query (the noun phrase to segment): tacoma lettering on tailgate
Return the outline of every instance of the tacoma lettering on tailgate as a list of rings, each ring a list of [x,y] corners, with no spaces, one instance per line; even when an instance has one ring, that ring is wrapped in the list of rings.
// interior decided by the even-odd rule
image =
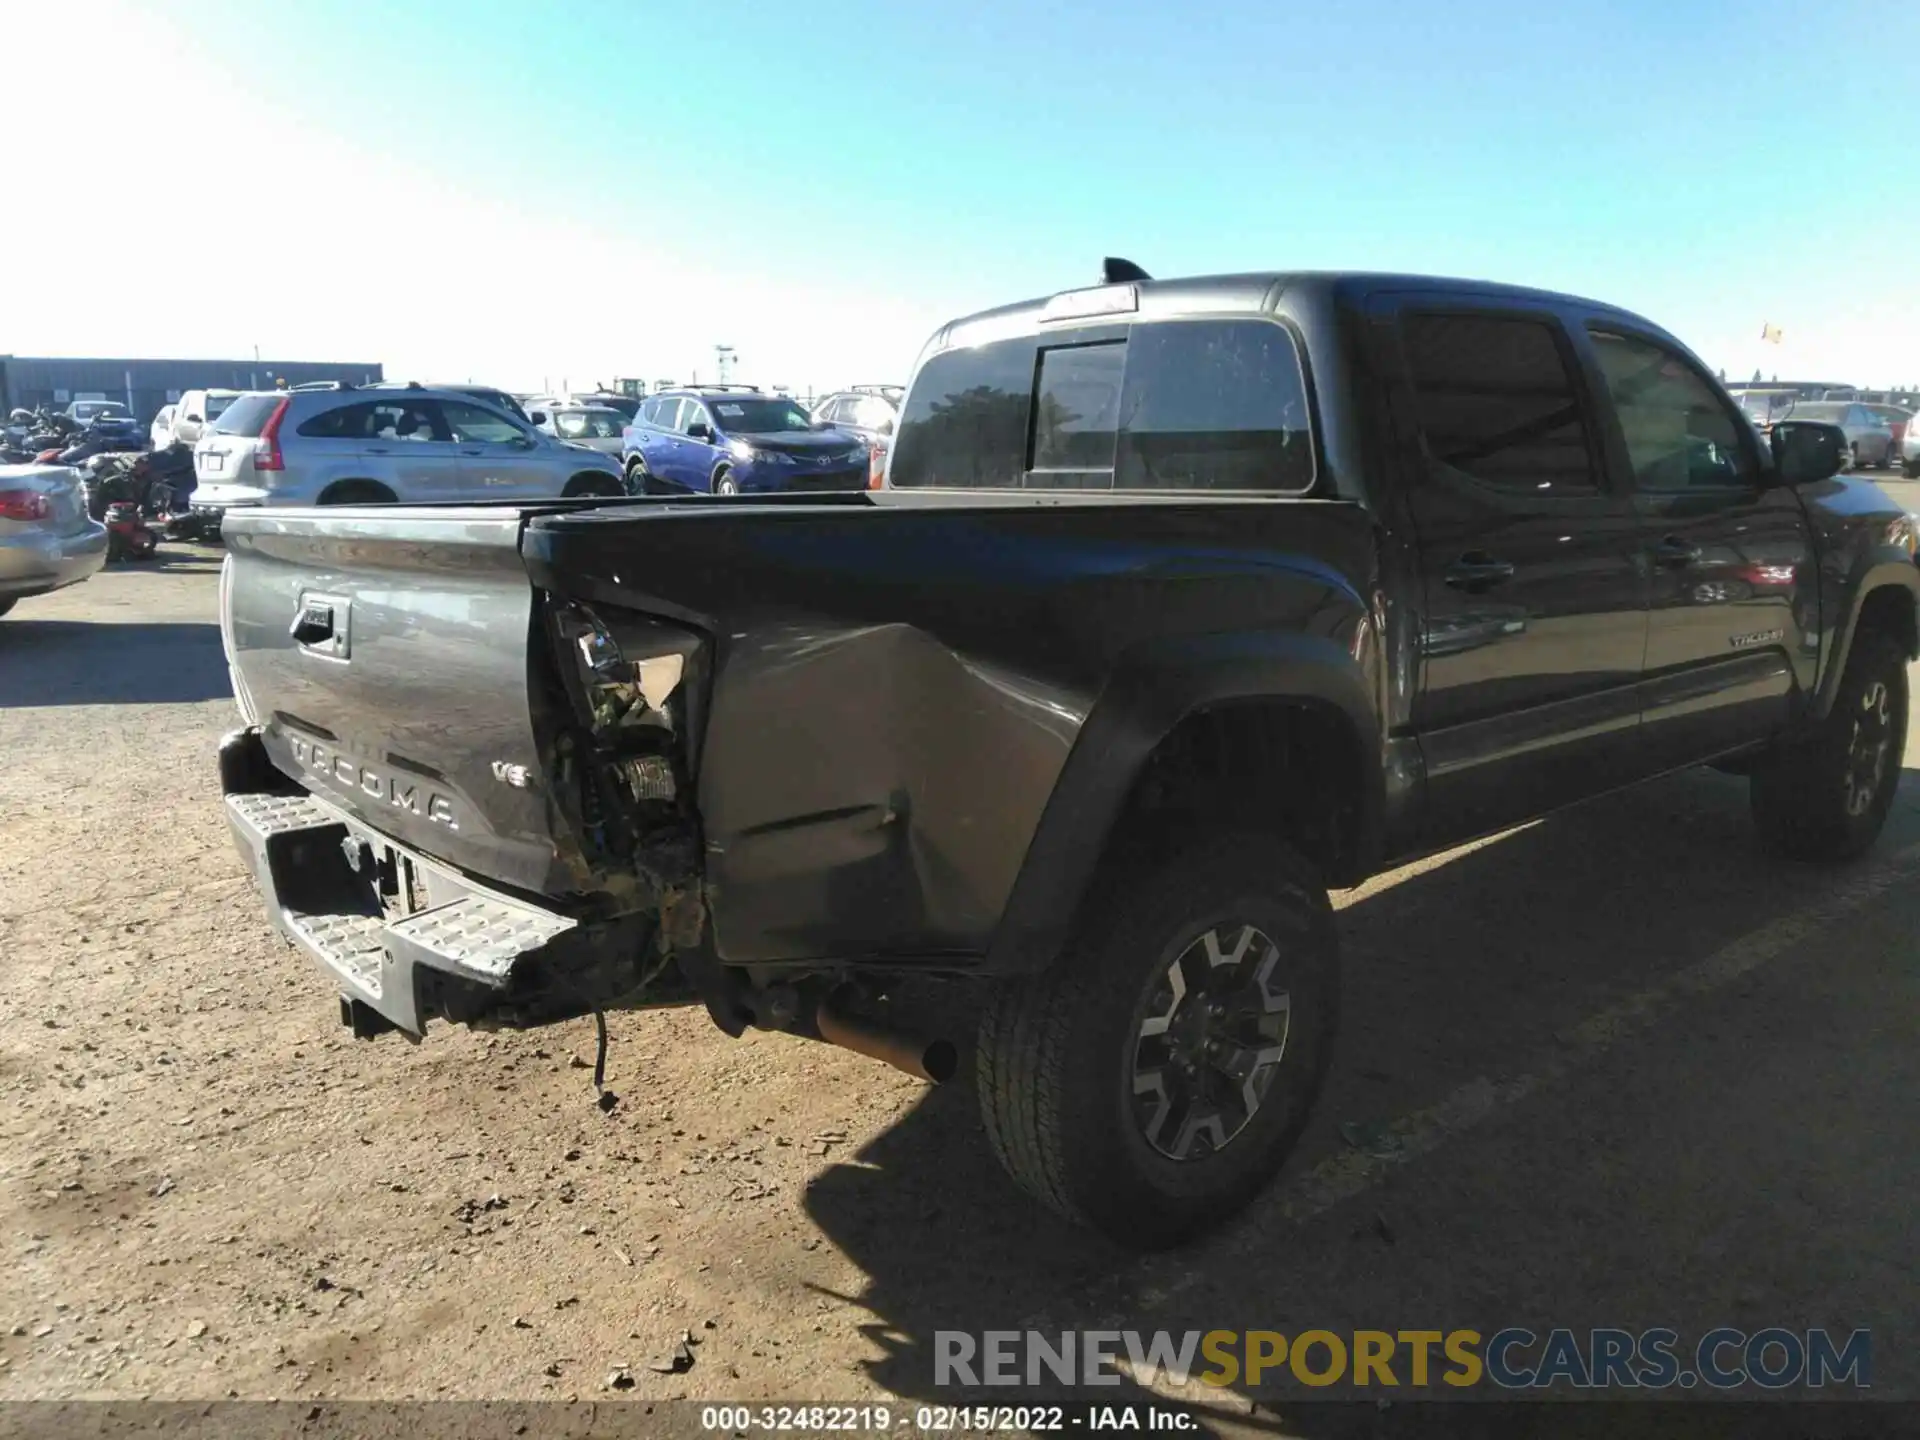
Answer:
[[[455,830],[460,829],[451,798],[431,790],[422,791],[420,782],[412,778],[402,780],[389,776],[315,742],[288,736],[294,760],[305,770],[331,787],[361,794]]]

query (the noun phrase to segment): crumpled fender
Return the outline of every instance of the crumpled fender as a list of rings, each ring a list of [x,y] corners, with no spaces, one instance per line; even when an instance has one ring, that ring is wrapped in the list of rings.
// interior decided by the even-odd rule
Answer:
[[[1011,974],[1044,966],[1063,946],[1134,785],[1153,750],[1191,713],[1225,702],[1247,700],[1306,700],[1335,709],[1353,728],[1362,762],[1356,781],[1359,787],[1363,854],[1379,854],[1385,782],[1373,676],[1354,656],[1353,632],[1367,621],[1358,603],[1333,633],[1231,632],[1179,639],[1130,651],[1088,716],[1044,812],[987,955],[986,970]]]

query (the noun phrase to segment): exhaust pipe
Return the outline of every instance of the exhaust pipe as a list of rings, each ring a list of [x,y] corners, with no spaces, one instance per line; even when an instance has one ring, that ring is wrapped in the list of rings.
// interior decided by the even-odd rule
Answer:
[[[868,1018],[854,1015],[840,1007],[844,992],[836,991],[820,1002],[815,1013],[815,1027],[823,1040],[888,1064],[918,1078],[936,1085],[951,1079],[958,1069],[958,1052],[952,1042],[940,1039],[928,1040],[893,1031]]]

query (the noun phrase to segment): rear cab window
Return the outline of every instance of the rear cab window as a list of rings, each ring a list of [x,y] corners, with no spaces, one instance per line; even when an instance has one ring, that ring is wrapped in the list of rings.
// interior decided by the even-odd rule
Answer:
[[[939,353],[922,363],[900,417],[889,483],[898,488],[1000,488],[1298,494],[1311,489],[1316,473],[1311,417],[1300,350],[1290,330],[1270,318],[1249,316],[1226,319],[1171,319],[1045,333]]]

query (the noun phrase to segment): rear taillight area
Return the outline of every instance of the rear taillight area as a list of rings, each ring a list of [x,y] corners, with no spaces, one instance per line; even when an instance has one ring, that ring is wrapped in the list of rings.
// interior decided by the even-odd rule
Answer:
[[[256,471],[284,471],[284,461],[278,440],[279,431],[289,406],[290,398],[282,397],[260,430],[253,456],[253,466]]]
[[[697,875],[701,848],[692,788],[707,681],[707,641],[695,631],[630,612],[550,596],[546,604],[546,628],[564,705],[541,738],[552,771],[552,793],[576,831],[584,853],[597,864],[629,867],[662,898]]]
[[[869,455],[869,472],[867,490],[879,490],[885,488],[885,476],[887,456],[887,447],[876,444],[871,447]]]
[[[46,494],[35,490],[9,489],[0,491],[0,520],[31,522],[49,519],[53,512],[52,502]]]

